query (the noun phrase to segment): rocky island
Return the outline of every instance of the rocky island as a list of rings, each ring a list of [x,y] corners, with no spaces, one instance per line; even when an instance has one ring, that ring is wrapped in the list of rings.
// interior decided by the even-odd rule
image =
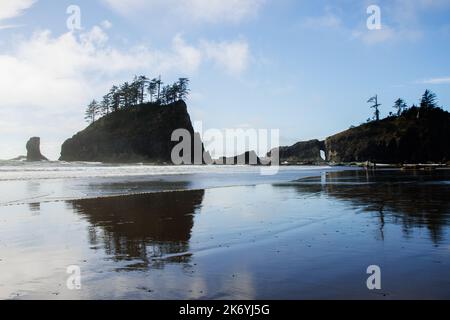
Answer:
[[[142,104],[130,109],[116,111],[99,119],[73,137],[64,142],[62,146],[60,161],[81,161],[114,163],[125,162],[147,162],[163,164],[171,164],[171,151],[178,142],[171,142],[171,135],[175,129],[187,129],[195,139],[194,131],[185,102],[181,100],[168,105]]]
[[[40,147],[40,137],[31,137],[26,144],[27,155],[26,156],[22,155],[10,160],[17,161],[37,162],[42,161],[49,161],[46,157],[41,154]]]
[[[114,85],[108,94],[104,95],[102,103],[93,100],[86,109],[86,120],[91,123],[88,127],[63,143],[61,151],[60,161],[83,161],[90,162],[123,163],[141,162],[157,164],[172,164],[171,155],[173,148],[180,142],[172,141],[172,135],[175,130],[184,129],[190,134],[191,142],[199,139],[195,133],[184,101],[189,91],[188,86],[189,80],[181,77],[175,84],[164,86],[160,77],[150,80],[145,76],[136,76],[131,84],[126,82],[119,87]],[[192,156],[195,143],[192,143]]]
[[[420,108],[414,107],[407,110],[400,116],[392,116],[376,122],[371,122],[334,135],[325,140],[325,145],[328,161],[338,163],[361,162],[366,161],[390,164],[415,163],[445,163],[450,161],[450,113],[438,108]]]
[[[376,109],[374,118],[366,123],[331,136],[322,141],[316,140],[301,142],[289,147],[279,147],[280,163],[291,164],[314,164],[333,163],[343,164],[367,162],[389,164],[448,163],[450,159],[450,113],[437,106],[434,94],[427,90],[423,96],[419,107],[413,105],[409,109],[401,99],[397,100],[395,106],[398,110],[396,114],[391,113],[388,117],[380,120],[380,112]],[[326,162],[320,157],[321,150],[326,156]]]

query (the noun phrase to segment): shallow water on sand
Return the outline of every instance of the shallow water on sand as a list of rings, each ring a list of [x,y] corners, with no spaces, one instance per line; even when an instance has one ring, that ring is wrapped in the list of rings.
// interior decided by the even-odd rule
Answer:
[[[15,204],[36,203],[49,201],[104,197],[108,196],[167,191],[182,190],[207,189],[221,187],[249,185],[289,181],[303,177],[320,175],[324,172],[344,170],[349,168],[322,166],[307,166],[280,167],[270,175],[260,174],[267,168],[255,166],[163,166],[141,165],[113,165],[90,163],[75,163],[53,162],[25,163],[14,161],[0,161],[0,206]]]
[[[352,299],[450,298],[450,172],[437,170],[433,172],[365,171],[330,172],[296,181],[263,182],[253,185],[223,186],[123,196],[105,198],[39,202],[0,206],[0,298],[37,299],[299,299],[307,298]],[[379,265],[382,272],[382,290],[368,291],[366,268],[371,265]],[[69,265],[80,266],[82,290],[69,290],[65,284],[70,275],[66,272]]]

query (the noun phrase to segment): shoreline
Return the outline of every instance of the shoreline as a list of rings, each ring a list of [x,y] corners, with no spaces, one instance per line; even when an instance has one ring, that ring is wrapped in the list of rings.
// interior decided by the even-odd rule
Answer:
[[[45,170],[36,172],[32,171],[21,177],[22,173],[12,172],[10,180],[0,180],[0,206],[9,206],[19,204],[24,204],[92,198],[100,198],[112,196],[120,196],[190,190],[203,190],[226,187],[251,186],[287,182],[308,176],[319,176],[326,172],[333,172],[347,170],[359,170],[358,168],[338,167],[318,167],[306,166],[302,167],[282,167],[277,174],[272,176],[262,176],[257,168],[249,167],[242,167],[234,169],[230,167],[212,167],[208,170],[202,170],[198,167],[194,168],[180,167],[161,173],[158,168],[130,168],[124,172],[120,167],[111,167],[88,168],[87,172],[82,168],[75,171],[62,169],[56,172]]]
[[[159,162],[132,162],[134,161],[126,162],[112,162],[78,161],[47,160],[37,161],[30,161],[14,159],[0,159],[0,164],[3,163],[40,164],[81,164],[92,165],[115,166],[144,166],[167,167],[187,167],[191,166],[200,167],[268,167],[272,165],[256,164],[223,164],[217,163],[205,164],[207,163],[199,164],[183,164],[179,165]],[[334,162],[302,162],[290,163],[286,161],[274,166],[277,167],[307,166],[318,167],[324,166],[337,167],[370,167],[375,166],[385,168],[420,167],[450,167],[450,162],[444,163],[430,162],[408,163],[410,162],[398,163],[381,163],[368,161],[360,162],[342,162],[338,163]]]
[[[422,166],[412,165],[408,167],[388,166],[380,166],[370,168],[363,166],[280,166],[280,172],[273,176],[263,176],[252,166],[240,166],[238,170],[231,170],[234,166],[214,166],[213,169],[220,168],[226,170],[197,171],[165,172],[150,173],[142,172],[126,174],[106,174],[102,172],[92,173],[85,175],[78,175],[69,170],[70,175],[52,176],[53,172],[44,171],[45,177],[35,177],[15,178],[0,180],[0,191],[3,190],[0,196],[0,207],[5,207],[23,204],[38,203],[47,203],[56,201],[109,198],[113,197],[123,197],[129,195],[139,195],[197,190],[204,190],[245,186],[269,185],[274,184],[295,182],[307,178],[316,178],[321,176],[325,173],[341,173],[345,171],[390,171],[407,172],[446,171],[450,169],[448,166],[432,165]],[[99,168],[113,168],[121,171],[119,166],[103,166]],[[185,166],[176,166],[179,168],[189,168]],[[194,168],[205,168],[205,166],[197,166]],[[166,168],[174,168],[175,166],[166,166]],[[61,170],[55,173],[61,174]],[[32,184],[33,188],[28,187]]]

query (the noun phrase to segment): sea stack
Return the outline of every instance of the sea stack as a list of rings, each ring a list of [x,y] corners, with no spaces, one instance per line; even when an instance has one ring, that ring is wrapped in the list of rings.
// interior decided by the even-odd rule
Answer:
[[[77,134],[63,143],[61,150],[60,161],[79,161],[113,163],[131,163],[142,162],[160,164],[172,164],[171,154],[174,147],[178,145],[179,141],[172,141],[172,135],[176,129],[184,129],[189,132],[193,141],[201,138],[195,134],[185,101],[179,101],[166,105],[147,103],[138,105],[131,108],[123,109],[111,113],[99,119]],[[192,156],[196,153],[192,144]]]
[[[26,145],[27,153],[27,161],[44,161],[49,160],[41,154],[40,147],[40,138],[38,137],[33,137],[31,138],[30,138]]]

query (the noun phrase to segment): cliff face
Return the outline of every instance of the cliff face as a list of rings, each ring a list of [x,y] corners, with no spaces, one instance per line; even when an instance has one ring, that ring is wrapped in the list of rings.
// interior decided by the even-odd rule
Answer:
[[[194,139],[194,130],[185,104],[182,100],[170,105],[162,106],[151,104],[144,104],[125,110],[116,111],[98,120],[85,129],[66,141],[62,146],[60,161],[83,161],[116,163],[121,162],[138,162],[171,163],[171,151],[178,142],[172,142],[171,137],[174,130],[185,129],[191,133],[192,142]]]
[[[369,161],[381,163],[401,163],[446,162],[450,160],[450,113],[440,109],[411,108],[399,117],[390,117],[377,122],[371,122],[335,135],[326,139],[325,143],[328,160],[332,162],[360,162]]]
[[[278,148],[279,152],[280,163],[284,163],[297,164],[299,163],[304,164],[313,164],[325,162],[321,157],[321,151],[325,151],[325,144],[323,141],[315,140],[299,142],[294,145],[289,147],[282,147]],[[268,153],[268,157],[275,151],[273,150]]]

